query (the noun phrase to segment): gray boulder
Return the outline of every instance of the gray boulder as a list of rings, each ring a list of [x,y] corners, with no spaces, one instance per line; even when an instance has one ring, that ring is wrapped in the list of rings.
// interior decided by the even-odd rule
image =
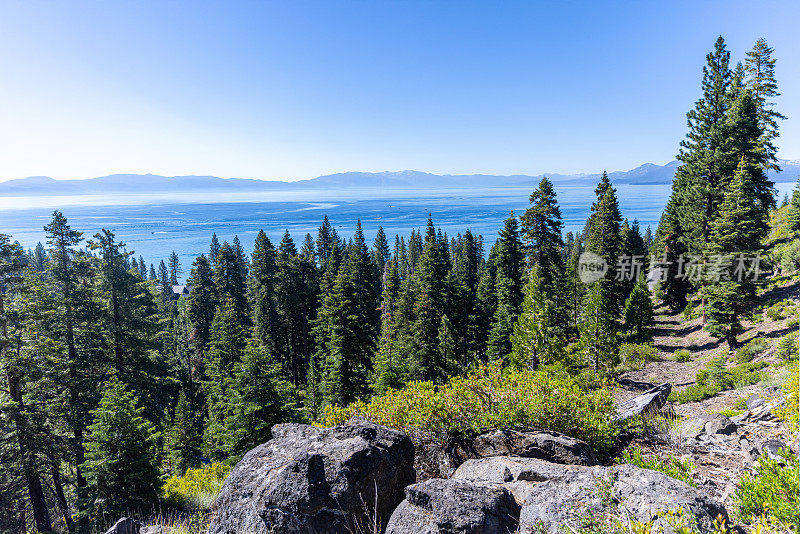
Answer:
[[[413,444],[405,433],[374,424],[361,418],[353,418],[345,424],[325,429],[299,424],[275,425],[272,430],[273,439],[248,452],[227,477],[214,506],[214,515],[208,534],[266,534],[271,532],[329,534],[349,533],[368,526],[367,514],[377,517],[378,529],[383,527],[394,509],[404,498],[403,488],[415,481]]]
[[[718,414],[711,414],[706,417],[706,422],[704,426],[705,433],[711,435],[719,434],[726,435],[730,435],[737,431],[737,425],[726,416],[716,413]]]
[[[141,526],[140,522],[134,519],[127,517],[123,517],[118,520],[110,529],[105,532],[105,534],[140,534]]]
[[[528,432],[513,430],[495,430],[481,434],[470,440],[459,443],[448,450],[452,466],[458,466],[468,459],[473,459],[497,456],[513,456],[529,458],[537,458],[560,464],[591,465],[597,465],[597,460],[590,446],[583,441],[556,432],[546,431],[536,431]]]
[[[776,439],[769,439],[763,443],[761,449],[761,453],[769,459],[783,463],[785,462],[785,459],[780,455],[780,451],[786,447],[785,443],[783,441]]]
[[[635,416],[658,411],[664,406],[673,386],[669,383],[665,383],[651,389],[640,395],[629,400],[619,404],[614,419],[618,421],[623,421],[631,418]]]
[[[448,479],[432,479],[406,488],[406,498],[393,513],[386,529],[387,534],[512,534],[518,529],[519,507],[510,492],[500,485],[483,483],[474,483],[462,480]]]
[[[519,532],[562,532],[564,524],[576,529],[582,516],[604,512],[612,512],[623,517],[627,515],[643,523],[653,521],[656,527],[667,526],[659,513],[680,508],[696,517],[698,532],[713,533],[713,521],[719,514],[728,517],[724,507],[689,485],[671,478],[664,474],[630,465],[619,465],[611,467],[595,466],[579,466],[555,464],[536,459],[497,457],[466,461],[454,474],[454,479],[477,484],[494,483],[506,488],[511,492],[520,508]]]
[[[763,405],[765,401],[761,395],[756,394],[752,394],[746,401],[746,406],[748,410],[753,410]]]
[[[737,424],[732,420],[721,414],[701,414],[687,419],[676,424],[670,429],[669,433],[672,438],[677,441],[688,439],[696,439],[703,440],[705,435],[730,435],[736,432],[737,428]]]

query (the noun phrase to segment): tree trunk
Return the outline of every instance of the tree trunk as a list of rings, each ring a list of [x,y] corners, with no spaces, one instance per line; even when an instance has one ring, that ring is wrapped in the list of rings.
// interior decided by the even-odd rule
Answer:
[[[71,532],[73,529],[72,518],[70,514],[64,491],[57,459],[53,457],[52,461],[51,472],[51,476],[53,483],[56,497],[60,511],[63,517],[68,530]]]

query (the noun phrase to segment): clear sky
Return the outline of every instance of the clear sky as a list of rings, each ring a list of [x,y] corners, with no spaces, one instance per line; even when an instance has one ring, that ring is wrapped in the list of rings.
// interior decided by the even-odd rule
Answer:
[[[376,171],[411,169],[439,173],[489,173],[594,172],[632,168],[644,162],[664,163],[673,159],[685,130],[685,113],[697,98],[704,56],[722,33],[737,60],[763,35],[775,49],[781,97],[778,109],[790,117],[782,123],[779,158],[800,158],[800,3],[796,1],[521,1],[248,1],[75,1],[3,0],[0,13],[0,181],[39,174],[60,178],[85,178],[114,173],[198,174],[273,179],[298,179],[347,170]]]

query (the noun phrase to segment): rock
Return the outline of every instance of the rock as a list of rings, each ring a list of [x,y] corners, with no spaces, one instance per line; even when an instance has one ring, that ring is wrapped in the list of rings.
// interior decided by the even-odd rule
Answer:
[[[570,467],[562,464],[556,464],[537,459],[506,457],[494,457],[468,460],[457,469],[453,475],[455,479],[500,483],[520,481],[539,482],[555,479],[565,476],[570,472]],[[603,468],[598,468],[597,473],[601,472]]]
[[[713,439],[708,436],[723,435],[730,435],[736,432],[737,424],[730,419],[720,414],[702,414],[687,419],[676,424],[669,430],[669,434],[672,439],[676,441],[680,441],[688,439],[693,439],[704,442],[712,441],[719,442],[719,439]]]
[[[365,510],[376,515],[382,529],[393,510],[404,498],[403,488],[415,481],[413,444],[404,433],[374,424],[361,418],[352,418],[345,424],[325,429],[299,424],[276,424],[272,430],[273,439],[248,452],[227,477],[214,505],[214,515],[207,534],[232,534],[236,533],[263,534],[270,532],[293,533],[350,533],[367,525]]]
[[[556,432],[546,431],[525,432],[514,430],[495,430],[481,434],[470,440],[461,442],[452,446],[448,450],[451,465],[458,468],[465,460],[497,456],[513,456],[529,458],[537,458],[560,464],[591,465],[597,465],[597,460],[590,446],[585,442]]]
[[[777,461],[782,463],[786,460],[779,454],[782,449],[786,447],[785,443],[780,440],[774,439],[768,439],[761,447],[761,453],[771,460]]]
[[[619,421],[623,421],[638,415],[657,411],[664,406],[672,388],[671,384],[665,383],[651,389],[640,395],[622,403],[617,408],[617,412],[614,418]]]
[[[512,534],[518,529],[519,507],[510,492],[504,487],[493,484],[478,484],[462,480],[432,479],[406,488],[406,498],[393,513],[386,529],[386,534]]]
[[[669,435],[676,441],[680,441],[684,439],[697,439],[705,433],[705,426],[707,421],[704,415],[691,417],[672,426],[669,431]]]
[[[764,403],[764,399],[761,395],[754,394],[747,398],[746,405],[748,410],[753,410],[763,405]]]
[[[157,526],[150,526],[142,527],[138,534],[170,534],[178,532],[178,530],[174,528],[170,527],[161,526],[155,525]]]
[[[720,414],[711,414],[706,417],[706,422],[704,426],[705,433],[711,435],[717,434],[730,435],[737,431],[737,425],[724,415]]]
[[[140,522],[134,519],[127,517],[123,517],[118,520],[110,529],[105,532],[105,534],[140,534],[141,526]]]
[[[713,533],[713,520],[720,514],[727,518],[725,508],[689,485],[671,478],[664,474],[630,465],[619,465],[611,467],[595,466],[574,466],[554,464],[537,459],[497,457],[466,461],[455,473],[454,479],[468,481],[473,484],[495,483],[510,490],[520,508],[519,532],[562,532],[563,524],[577,529],[581,517],[601,511],[615,511],[623,516],[628,512],[635,520],[645,523],[652,520],[657,528],[665,526],[664,519],[657,515],[662,512],[680,507],[697,518],[699,532]]]

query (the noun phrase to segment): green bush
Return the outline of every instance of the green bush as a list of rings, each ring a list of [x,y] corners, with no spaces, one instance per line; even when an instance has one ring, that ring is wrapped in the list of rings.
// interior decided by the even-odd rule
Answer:
[[[756,523],[761,516],[767,516],[789,528],[797,524],[800,519],[798,515],[798,460],[788,449],[782,449],[781,454],[783,462],[770,459],[764,455],[760,457],[753,475],[746,473],[739,482],[734,497],[734,501],[740,520],[749,523]]]
[[[760,338],[754,338],[745,345],[737,350],[736,355],[736,361],[740,363],[746,363],[752,361],[755,356],[767,349],[770,345],[766,339]]]
[[[188,469],[183,476],[172,476],[167,479],[162,487],[162,497],[166,505],[171,508],[185,510],[206,510],[210,509],[230,469],[222,463],[214,463],[209,466],[195,469]]]
[[[628,369],[640,369],[647,362],[657,360],[657,349],[651,344],[624,343],[620,347],[620,358],[622,366]]]
[[[657,455],[648,455],[646,458],[642,453],[641,449],[637,447],[624,451],[621,457],[616,459],[616,462],[622,464],[631,464],[643,468],[661,472],[671,477],[684,482],[692,486],[697,487],[696,483],[692,480],[692,473],[696,466],[689,460],[683,461],[672,456],[669,457],[665,460],[661,460]]]
[[[725,368],[725,358],[715,358],[709,362],[706,368],[696,372],[696,383],[680,391],[673,391],[669,398],[672,402],[683,403],[703,400],[714,396],[721,391],[757,383],[764,378],[763,369],[767,366],[767,362],[746,363],[738,365],[730,369]]]
[[[430,382],[412,382],[400,390],[389,390],[386,394],[372,398],[369,402],[359,401],[345,407],[327,406],[320,426],[331,426],[342,423],[354,415],[362,416],[376,423],[407,432],[415,442],[433,441],[444,445],[454,435],[468,435],[498,428],[532,428],[559,431],[587,442],[597,449],[607,450],[613,443],[619,430],[612,419],[615,412],[615,403],[610,391],[604,387],[592,390],[581,389],[576,379],[565,374],[542,370],[523,370],[502,369],[498,362],[479,366],[465,377],[452,377],[447,384],[438,386]]]
[[[699,317],[701,313],[698,311],[698,307],[693,306],[691,302],[688,302],[686,306],[682,312],[682,316],[685,321],[690,321]]]
[[[769,307],[766,311],[766,316],[775,321],[783,319],[787,316],[786,313],[786,306],[784,302],[778,302]]]
[[[681,363],[689,362],[692,358],[692,354],[689,350],[685,349],[678,349],[673,355],[673,359],[678,362],[683,362]]]
[[[708,380],[709,372],[705,369],[701,369],[696,372],[695,379],[696,385],[700,386],[704,386],[708,385]]]

